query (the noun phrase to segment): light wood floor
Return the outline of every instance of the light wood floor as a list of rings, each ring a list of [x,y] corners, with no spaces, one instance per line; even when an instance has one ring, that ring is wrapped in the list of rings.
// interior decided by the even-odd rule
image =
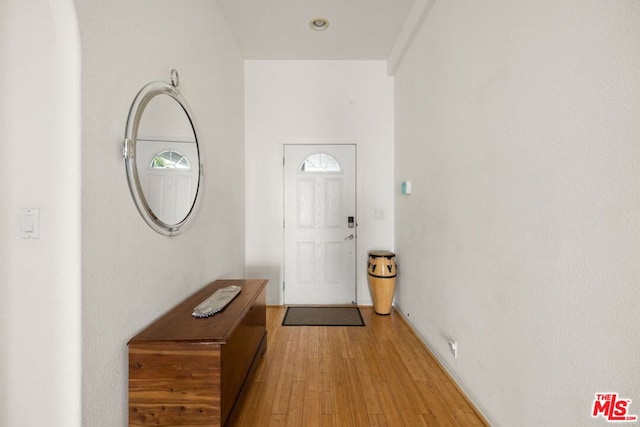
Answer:
[[[285,307],[267,307],[268,346],[242,402],[233,426],[290,426],[301,427],[326,426],[484,426],[483,421],[400,316],[394,312],[388,316],[377,316],[371,308],[360,308],[367,327],[282,327],[281,323]]]

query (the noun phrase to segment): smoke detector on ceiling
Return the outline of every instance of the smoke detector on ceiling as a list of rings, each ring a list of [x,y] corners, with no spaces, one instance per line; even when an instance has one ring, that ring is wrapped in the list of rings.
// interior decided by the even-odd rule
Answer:
[[[319,17],[317,18],[313,18],[310,22],[309,24],[310,28],[316,31],[321,31],[326,30],[329,26],[329,21],[325,18]]]

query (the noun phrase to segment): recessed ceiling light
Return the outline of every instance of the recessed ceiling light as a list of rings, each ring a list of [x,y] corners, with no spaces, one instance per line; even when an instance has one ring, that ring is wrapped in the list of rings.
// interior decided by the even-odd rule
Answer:
[[[312,29],[317,31],[321,31],[326,30],[329,26],[329,21],[325,18],[319,17],[311,20],[309,24]]]

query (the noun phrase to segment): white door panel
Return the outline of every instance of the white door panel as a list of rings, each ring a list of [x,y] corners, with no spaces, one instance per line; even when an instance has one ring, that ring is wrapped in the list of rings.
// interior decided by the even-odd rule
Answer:
[[[284,276],[285,283],[284,296],[285,304],[350,304],[356,302],[355,261],[355,228],[349,228],[348,217],[355,217],[355,145],[285,145],[285,208],[284,254],[285,259]],[[338,161],[324,170],[321,163],[314,168],[311,162],[300,168],[308,157],[320,153]]]
[[[146,140],[139,140],[136,150],[139,179],[148,204],[152,211],[164,222],[168,224],[176,224],[183,220],[190,210],[198,187],[199,172],[198,168],[155,168],[151,165],[154,157],[165,151],[174,151],[184,157],[189,162],[197,162],[199,157],[196,144],[176,141]]]

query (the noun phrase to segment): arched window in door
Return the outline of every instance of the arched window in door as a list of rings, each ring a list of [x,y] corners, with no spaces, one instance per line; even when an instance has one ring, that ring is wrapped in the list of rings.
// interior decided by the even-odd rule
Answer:
[[[163,151],[157,154],[151,161],[150,168],[155,169],[191,169],[190,163],[187,158],[180,153],[176,151],[170,150],[166,150],[168,151]]]
[[[315,153],[306,158],[302,163],[300,167],[300,172],[341,172],[341,168],[336,159],[329,155],[324,153]]]

